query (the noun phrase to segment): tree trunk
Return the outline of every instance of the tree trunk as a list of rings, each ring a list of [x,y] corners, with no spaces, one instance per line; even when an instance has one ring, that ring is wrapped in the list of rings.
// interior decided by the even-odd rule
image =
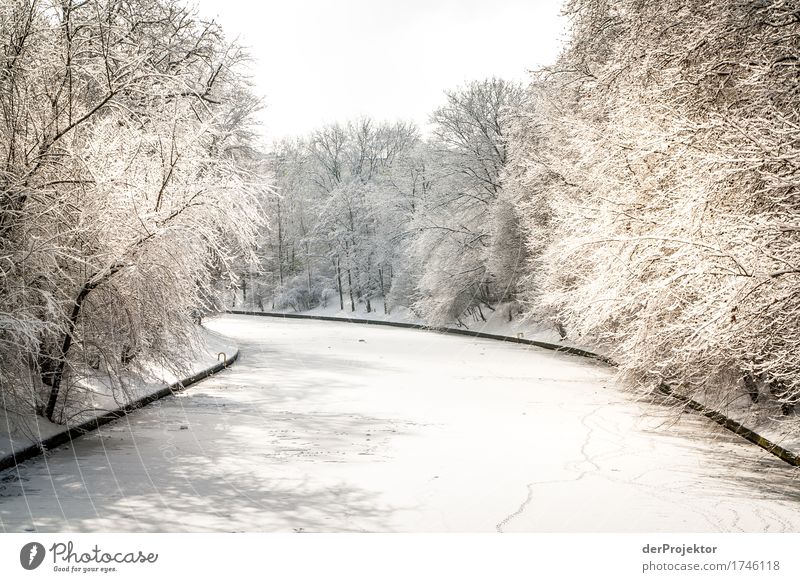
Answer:
[[[84,283],[77,296],[71,313],[67,322],[67,330],[64,336],[57,365],[53,373],[50,393],[44,416],[52,422],[55,422],[53,417],[58,398],[68,353],[72,344],[77,323],[84,301],[91,291],[122,269],[123,265],[118,264],[111,267],[108,273],[98,280],[93,276]]]
[[[278,258],[279,283],[282,287],[284,280],[283,271],[283,242],[282,221],[280,200],[277,200],[277,212],[278,230],[277,228]]]
[[[341,275],[340,260],[337,256],[336,263],[337,279],[339,296],[340,302],[340,310],[344,310],[343,296],[342,279]]]
[[[388,309],[386,296],[385,291],[383,271],[379,266],[378,272],[379,274],[379,279],[384,308],[384,313],[388,315]]]
[[[355,307],[352,286],[352,282],[351,271],[349,267],[347,270],[348,288],[351,308],[351,312],[355,312]]]

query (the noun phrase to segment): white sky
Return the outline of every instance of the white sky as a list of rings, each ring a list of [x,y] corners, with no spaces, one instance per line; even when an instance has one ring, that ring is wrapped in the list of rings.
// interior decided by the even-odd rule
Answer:
[[[410,119],[424,126],[431,111],[443,102],[442,92],[470,80],[494,76],[524,81],[528,70],[553,62],[565,38],[566,20],[560,16],[561,0],[266,0],[195,0],[202,17],[218,19],[229,38],[239,38],[256,60],[252,72],[257,92],[265,97],[267,108],[262,115],[265,136],[271,140],[293,135],[302,135],[322,124],[367,115],[381,120]]]

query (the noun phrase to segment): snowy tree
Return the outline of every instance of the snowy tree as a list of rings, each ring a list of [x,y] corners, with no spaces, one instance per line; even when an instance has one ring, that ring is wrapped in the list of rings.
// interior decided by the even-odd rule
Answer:
[[[312,171],[313,181],[319,193],[320,206],[315,231],[318,237],[327,239],[328,257],[335,269],[336,287],[340,296],[340,304],[348,303],[353,312],[357,302],[364,301],[367,311],[372,310],[372,301],[379,297],[384,298],[391,284],[391,250],[386,235],[392,228],[392,204],[387,197],[393,192],[388,178],[393,165],[414,147],[418,139],[416,127],[405,123],[378,124],[368,119],[362,119],[344,126],[336,125],[323,128],[314,133],[310,141],[310,154],[315,163]],[[347,289],[347,302],[343,297]]]
[[[439,162],[442,172],[425,217],[425,223],[417,226],[423,233],[417,247],[425,256],[416,307],[426,319],[436,323],[457,322],[465,311],[475,309],[483,317],[481,306],[491,307],[494,302],[507,298],[514,285],[509,281],[498,279],[497,275],[508,277],[508,271],[494,273],[489,270],[489,263],[510,265],[515,259],[500,259],[500,253],[517,254],[519,248],[492,246],[492,224],[498,234],[506,234],[506,229],[498,223],[507,217],[498,206],[502,188],[502,173],[507,162],[506,135],[512,117],[521,102],[522,88],[515,84],[494,78],[481,82],[473,82],[462,88],[446,93],[446,104],[435,111],[430,119],[434,125],[434,145],[439,151]]]
[[[774,398],[787,413],[798,400],[797,250],[798,116],[797,62],[800,51],[800,25],[793,2],[607,2],[595,0],[568,4],[573,21],[572,41],[556,66],[539,73],[526,98],[527,121],[521,122],[512,146],[515,188],[529,198],[518,205],[528,226],[528,250],[538,268],[526,280],[538,308],[564,324],[570,333],[614,348],[624,374],[647,390],[666,383],[691,395],[698,394],[723,406],[747,388],[753,398]]]
[[[292,264],[306,273],[304,289],[298,287],[304,279],[292,276],[277,293],[277,307],[303,309],[315,306],[334,293],[338,294],[340,307],[354,311],[360,302],[369,313],[380,298],[387,313],[393,304],[411,308],[428,321],[438,323],[458,321],[467,311],[483,317],[483,308],[493,309],[493,303],[517,298],[519,277],[526,258],[522,225],[513,202],[503,198],[502,177],[507,160],[506,133],[523,96],[520,86],[492,78],[446,93],[446,104],[433,113],[434,137],[423,141],[414,126],[399,122],[391,124],[364,119],[321,127],[299,145],[296,156],[286,156],[281,145],[275,149],[275,160],[293,160],[274,164],[278,190],[271,205],[280,216],[269,260],[283,281],[284,266],[287,249],[306,246],[302,253],[292,252]],[[302,233],[286,228],[302,215]]]
[[[179,351],[190,339],[192,312],[209,293],[212,267],[225,266],[232,252],[246,252],[254,233],[254,184],[258,182],[245,165],[252,136],[248,126],[258,101],[250,97],[246,82],[234,71],[243,53],[225,42],[217,25],[198,21],[192,12],[175,2],[143,1],[130,4],[99,0],[53,4],[25,1],[2,5],[0,35],[8,51],[0,84],[3,160],[0,241],[4,263],[0,304],[3,364],[0,381],[6,407],[39,411],[54,420],[67,420],[68,399],[81,399],[71,388],[88,368],[99,368],[118,379],[123,368],[135,373],[136,361],[182,362]]]

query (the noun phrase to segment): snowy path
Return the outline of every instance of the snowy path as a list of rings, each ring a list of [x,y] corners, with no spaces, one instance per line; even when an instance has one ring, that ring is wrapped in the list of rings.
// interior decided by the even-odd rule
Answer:
[[[0,530],[151,531],[753,531],[800,531],[800,474],[769,455],[702,418],[685,415],[674,425],[660,408],[639,403],[613,386],[611,371],[590,361],[522,346],[410,330],[310,321],[229,316],[210,322],[211,328],[234,337],[242,346],[239,364],[176,397],[165,399],[53,453],[0,474]]]

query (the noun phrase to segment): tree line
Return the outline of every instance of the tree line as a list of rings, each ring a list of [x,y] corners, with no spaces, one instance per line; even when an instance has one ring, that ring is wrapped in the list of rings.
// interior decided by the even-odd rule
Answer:
[[[431,114],[431,134],[423,138],[411,124],[385,124],[366,119],[321,128],[307,137],[279,144],[266,163],[277,188],[268,198],[273,224],[259,239],[261,275],[249,277],[252,303],[259,307],[305,309],[332,302],[344,310],[407,307],[430,323],[459,324],[499,306],[552,325],[566,338],[600,346],[613,356],[630,385],[650,393],[665,384],[725,408],[743,393],[754,401],[772,401],[789,415],[800,397],[800,104],[800,14],[794,1],[671,0],[666,2],[570,0],[564,8],[572,23],[570,40],[556,63],[535,73],[525,87],[497,79],[470,83],[446,94],[443,105]]]
[[[522,103],[523,87],[497,78],[470,84],[445,94],[445,104],[433,113],[434,134],[425,140],[414,124],[377,122],[368,118],[322,127],[307,137],[279,142],[264,162],[276,188],[267,199],[272,223],[259,242],[260,276],[242,278],[244,284],[252,281],[249,302],[258,308],[292,308],[300,311],[330,302],[352,312],[360,305],[368,312],[378,309],[388,312],[398,306],[411,308],[432,322],[458,321],[467,313],[480,313],[514,294],[509,287],[509,276],[520,261],[518,249],[505,239],[519,235],[514,216],[502,194],[501,175],[507,162],[505,134],[511,121],[506,112]]]

